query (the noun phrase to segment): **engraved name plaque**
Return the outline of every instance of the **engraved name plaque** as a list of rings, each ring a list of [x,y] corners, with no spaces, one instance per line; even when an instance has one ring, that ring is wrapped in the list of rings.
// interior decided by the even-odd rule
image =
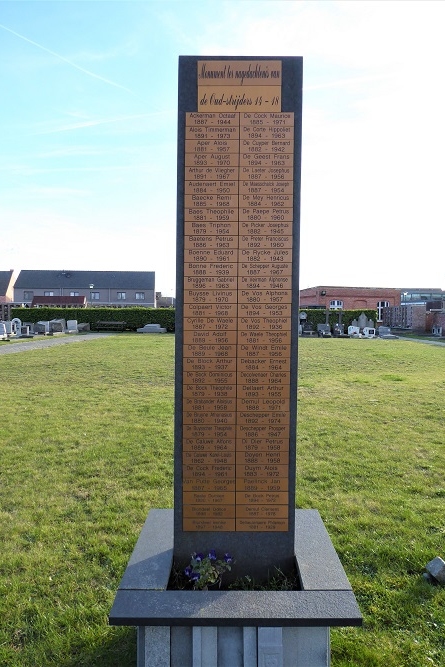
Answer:
[[[294,551],[296,403],[298,327],[298,285],[302,63],[300,58],[208,58],[182,57],[179,74],[177,296],[175,424],[175,555],[187,557],[201,545],[235,551],[238,563],[244,550],[257,549],[259,562],[269,562],[272,550],[275,564],[286,566]]]

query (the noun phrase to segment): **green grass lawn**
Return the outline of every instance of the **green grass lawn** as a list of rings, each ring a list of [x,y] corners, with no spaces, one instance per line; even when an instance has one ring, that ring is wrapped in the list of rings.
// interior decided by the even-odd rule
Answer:
[[[0,357],[0,542],[0,666],[5,667],[135,667],[136,646],[134,629],[108,627],[107,617],[120,579],[149,508],[173,506],[173,376],[174,336],[122,335]],[[439,667],[445,663],[445,589],[428,585],[421,577],[425,563],[437,555],[445,556],[444,348],[403,341],[302,339],[300,345],[299,415],[297,489],[298,506],[319,509],[352,584],[364,616],[364,628],[332,631],[332,667]]]
[[[300,506],[319,509],[349,577],[364,616],[364,630],[341,629],[332,632],[333,665],[337,667],[355,665],[397,667],[441,666],[445,664],[445,588],[430,587],[422,578],[423,566],[436,555],[445,556],[444,500],[445,496],[444,396],[445,384],[445,348],[400,341],[328,340],[302,340],[300,349],[299,424],[297,455],[297,498]]]
[[[0,665],[11,667],[124,667],[135,664],[135,630],[107,627],[107,616],[119,582],[149,507],[171,507],[173,492],[173,336],[119,336],[0,357],[1,452],[0,527],[2,550],[0,561]]]

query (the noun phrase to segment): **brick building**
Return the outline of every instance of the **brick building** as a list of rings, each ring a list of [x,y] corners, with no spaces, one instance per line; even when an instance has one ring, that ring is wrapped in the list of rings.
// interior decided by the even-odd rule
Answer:
[[[430,333],[435,328],[442,328],[443,334],[445,334],[445,301],[437,302],[406,304],[402,304],[400,307],[388,308],[384,310],[384,317],[383,324],[394,329],[407,329],[419,333]]]
[[[372,309],[376,310],[378,315],[377,321],[382,322],[384,308],[400,306],[401,300],[401,290],[397,288],[355,287],[333,286],[318,286],[300,290],[300,308],[310,309],[311,308],[320,308],[334,310],[360,310]]]
[[[13,298],[13,288],[15,276],[14,270],[7,271],[0,271],[0,320],[10,320],[10,309]]]
[[[3,304],[12,302],[13,298],[14,274],[13,269],[8,271],[0,271],[0,303]]]

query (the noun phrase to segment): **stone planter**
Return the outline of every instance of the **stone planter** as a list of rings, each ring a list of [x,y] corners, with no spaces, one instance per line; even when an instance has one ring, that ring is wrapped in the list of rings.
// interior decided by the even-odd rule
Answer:
[[[173,554],[173,510],[152,510],[148,516],[117,592],[109,619],[111,625],[137,626],[138,632],[138,667],[328,667],[330,663],[330,648],[329,629],[333,626],[358,626],[363,622],[355,597],[330,539],[316,510],[296,510],[295,554],[301,585],[300,591],[166,591],[171,569]]]

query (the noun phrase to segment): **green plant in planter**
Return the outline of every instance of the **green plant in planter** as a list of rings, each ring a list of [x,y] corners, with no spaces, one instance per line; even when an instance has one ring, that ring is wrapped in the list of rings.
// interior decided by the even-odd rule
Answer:
[[[268,576],[267,580],[258,582],[249,575],[237,578],[234,582],[229,585],[229,590],[263,591],[280,591],[301,590],[298,576],[296,572],[286,574],[279,569],[275,567],[273,573]]]
[[[211,586],[221,586],[222,579],[222,575],[226,572],[231,570],[231,564],[234,562],[232,556],[228,553],[224,554],[223,559],[218,559],[215,550],[211,549],[207,555],[200,553],[192,553],[190,564],[184,569],[184,574],[192,585],[194,590],[206,590]]]

